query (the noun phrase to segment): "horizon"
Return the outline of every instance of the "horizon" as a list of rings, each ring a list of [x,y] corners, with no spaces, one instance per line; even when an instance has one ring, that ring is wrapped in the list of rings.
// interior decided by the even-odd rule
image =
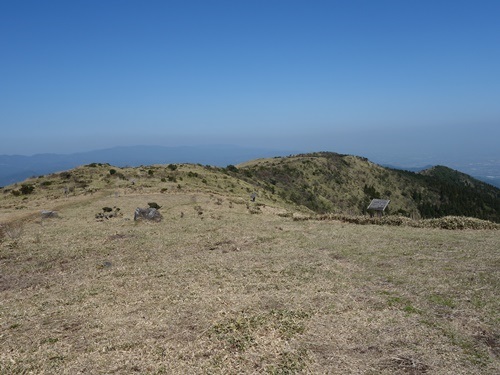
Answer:
[[[500,106],[500,25],[496,20],[500,5],[498,1],[424,1],[412,4],[394,1],[313,2],[287,1],[239,3],[223,1],[147,2],[126,1],[46,2],[0,3],[0,77],[3,89],[0,93],[0,155],[66,154],[152,143],[165,147],[231,145],[238,147],[293,150],[301,152],[327,151],[364,156],[370,159],[390,161],[418,159],[439,161],[500,159]]]

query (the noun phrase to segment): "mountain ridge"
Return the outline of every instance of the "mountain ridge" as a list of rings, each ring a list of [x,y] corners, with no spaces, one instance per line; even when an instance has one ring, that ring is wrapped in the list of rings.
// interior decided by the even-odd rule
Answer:
[[[50,153],[40,153],[32,155],[0,155],[0,186],[4,186],[18,182],[30,177],[62,171],[95,162],[108,163],[117,166],[134,166],[171,163],[191,163],[223,167],[231,164],[235,165],[250,160],[278,156],[296,155],[302,153],[296,150],[273,148],[244,147],[227,144],[218,145],[166,146],[145,145],[123,146],[66,154]],[[449,167],[467,174],[500,189],[500,162],[492,159],[482,164],[477,161],[471,164],[457,163],[443,163]],[[380,161],[372,155],[369,160],[375,160],[379,165],[390,168],[417,172],[442,163],[416,165],[412,162],[397,162]]]
[[[137,167],[115,167],[107,163],[93,163],[70,170],[29,179],[22,183],[2,189],[4,194],[10,193],[20,197],[31,194],[33,190],[41,192],[59,188],[59,193],[51,192],[54,197],[60,196],[61,190],[75,194],[83,194],[104,189],[122,189],[135,191],[138,187],[159,192],[174,191],[178,189],[207,189],[222,195],[248,195],[253,192],[260,196],[283,205],[302,207],[318,214],[329,213],[356,215],[367,214],[367,207],[372,199],[387,199],[391,201],[387,213],[417,219],[450,216],[467,216],[500,223],[500,189],[494,187],[465,174],[443,166],[436,166],[418,173],[383,167],[363,157],[326,152],[312,153],[254,159],[240,164],[221,167],[197,164],[159,164]]]

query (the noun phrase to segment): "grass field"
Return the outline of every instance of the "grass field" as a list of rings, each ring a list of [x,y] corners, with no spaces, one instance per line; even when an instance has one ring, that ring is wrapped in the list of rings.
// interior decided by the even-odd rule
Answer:
[[[336,221],[294,221],[281,206],[257,199],[256,204],[243,199],[197,191],[186,192],[118,194],[108,193],[58,202],[59,218],[45,219],[33,215],[3,214],[3,223],[10,217],[19,219],[0,242],[0,374],[296,374],[500,374],[500,239],[499,230],[451,230],[347,224]],[[132,221],[134,209],[154,201],[160,204],[164,220],[158,223]],[[98,222],[94,217],[105,207],[119,207],[122,215]]]

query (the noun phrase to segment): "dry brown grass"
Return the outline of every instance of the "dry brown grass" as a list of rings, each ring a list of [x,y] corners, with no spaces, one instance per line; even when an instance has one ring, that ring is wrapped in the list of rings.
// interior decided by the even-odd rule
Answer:
[[[42,220],[33,216],[24,218],[22,234],[14,240],[6,237],[0,244],[0,374],[257,374],[496,374],[500,372],[499,233],[495,230],[446,231],[441,229],[381,226],[363,226],[333,221],[294,221],[284,208],[267,201],[248,205],[245,194],[227,196],[186,187],[161,195],[155,185],[140,192],[122,190],[90,196],[80,200],[70,197],[57,209],[61,218]],[[135,207],[146,207],[148,202],[157,202],[165,219],[161,223],[133,222]],[[119,207],[124,216],[98,222],[94,217],[104,207]]]

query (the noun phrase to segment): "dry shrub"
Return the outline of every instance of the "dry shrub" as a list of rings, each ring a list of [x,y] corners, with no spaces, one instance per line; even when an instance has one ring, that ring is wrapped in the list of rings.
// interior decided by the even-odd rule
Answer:
[[[424,220],[424,226],[426,227],[448,229],[452,230],[461,229],[499,229],[500,225],[495,223],[479,219],[467,217],[448,216],[441,218]]]
[[[461,230],[468,229],[481,230],[500,229],[500,224],[495,223],[488,221],[475,218],[466,217],[450,216],[432,219],[415,220],[407,217],[390,215],[381,217],[355,216],[340,214],[325,214],[316,216],[304,216],[294,217],[293,221],[322,220],[334,220],[361,225],[370,225],[407,226],[421,228],[433,228],[453,230]]]

